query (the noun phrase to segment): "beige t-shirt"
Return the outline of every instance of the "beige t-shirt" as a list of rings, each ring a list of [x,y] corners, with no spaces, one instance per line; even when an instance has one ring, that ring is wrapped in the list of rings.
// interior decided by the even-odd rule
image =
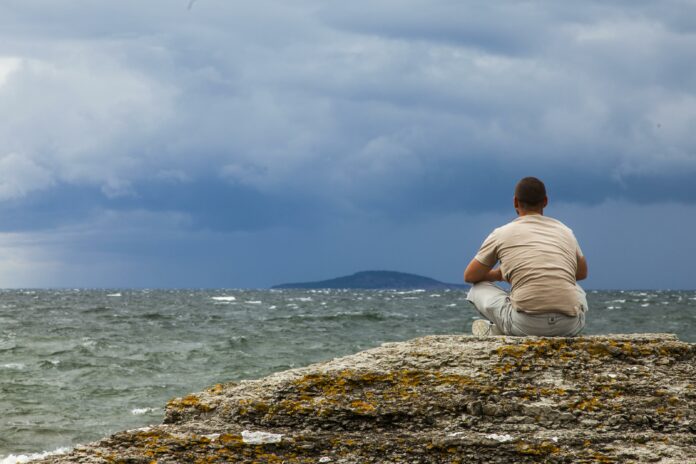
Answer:
[[[516,310],[532,313],[558,312],[573,316],[580,312],[580,305],[576,288],[576,276],[578,257],[583,256],[581,250],[572,230],[559,221],[542,215],[533,214],[519,217],[513,221],[494,230],[486,239],[475,257],[480,263],[492,267],[499,260],[503,278],[511,284],[510,300]]]

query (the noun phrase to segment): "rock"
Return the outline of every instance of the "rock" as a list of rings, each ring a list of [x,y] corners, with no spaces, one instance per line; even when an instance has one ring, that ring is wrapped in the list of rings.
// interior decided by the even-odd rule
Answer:
[[[687,462],[696,455],[696,345],[682,342],[667,334],[583,336],[575,338],[429,336],[401,343],[392,343],[346,357],[237,384],[223,384],[168,402],[164,424],[120,433],[62,455],[43,459],[43,463],[216,463],[235,462],[304,463],[329,462],[341,463],[584,462]]]

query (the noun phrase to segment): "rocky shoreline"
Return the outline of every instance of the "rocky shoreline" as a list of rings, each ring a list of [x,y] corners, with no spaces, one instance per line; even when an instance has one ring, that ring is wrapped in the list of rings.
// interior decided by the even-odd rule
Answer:
[[[76,447],[71,453],[44,459],[42,463],[120,463],[124,464],[179,463],[363,463],[568,462],[696,462],[696,344],[685,343],[668,334],[634,334],[569,338],[430,336],[383,346],[323,363],[278,373],[261,379],[216,385],[202,392],[169,401],[163,425],[117,433],[94,444]]]

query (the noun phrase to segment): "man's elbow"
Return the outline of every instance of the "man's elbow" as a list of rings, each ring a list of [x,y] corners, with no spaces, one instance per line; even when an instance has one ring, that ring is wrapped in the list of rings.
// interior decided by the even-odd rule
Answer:
[[[474,258],[469,264],[466,268],[464,272],[464,279],[466,283],[473,284],[478,283],[484,281],[490,270],[490,267],[483,264]]]
[[[480,273],[475,270],[468,268],[464,271],[464,280],[466,283],[473,284],[481,282],[483,278],[480,274]]]
[[[588,268],[587,261],[583,256],[579,256],[581,257],[578,257],[578,262],[576,272],[576,281],[584,280],[588,275]]]
[[[466,283],[472,284],[477,283],[474,281],[474,277],[471,272],[470,273],[468,269],[464,271],[464,273],[463,278]]]

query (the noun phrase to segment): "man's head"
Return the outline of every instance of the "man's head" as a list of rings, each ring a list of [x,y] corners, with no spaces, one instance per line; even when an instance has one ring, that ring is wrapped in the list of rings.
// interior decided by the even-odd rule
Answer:
[[[543,209],[548,203],[545,186],[542,181],[534,177],[525,177],[518,182],[515,188],[514,205],[518,213],[527,212],[531,212],[542,213]]]

